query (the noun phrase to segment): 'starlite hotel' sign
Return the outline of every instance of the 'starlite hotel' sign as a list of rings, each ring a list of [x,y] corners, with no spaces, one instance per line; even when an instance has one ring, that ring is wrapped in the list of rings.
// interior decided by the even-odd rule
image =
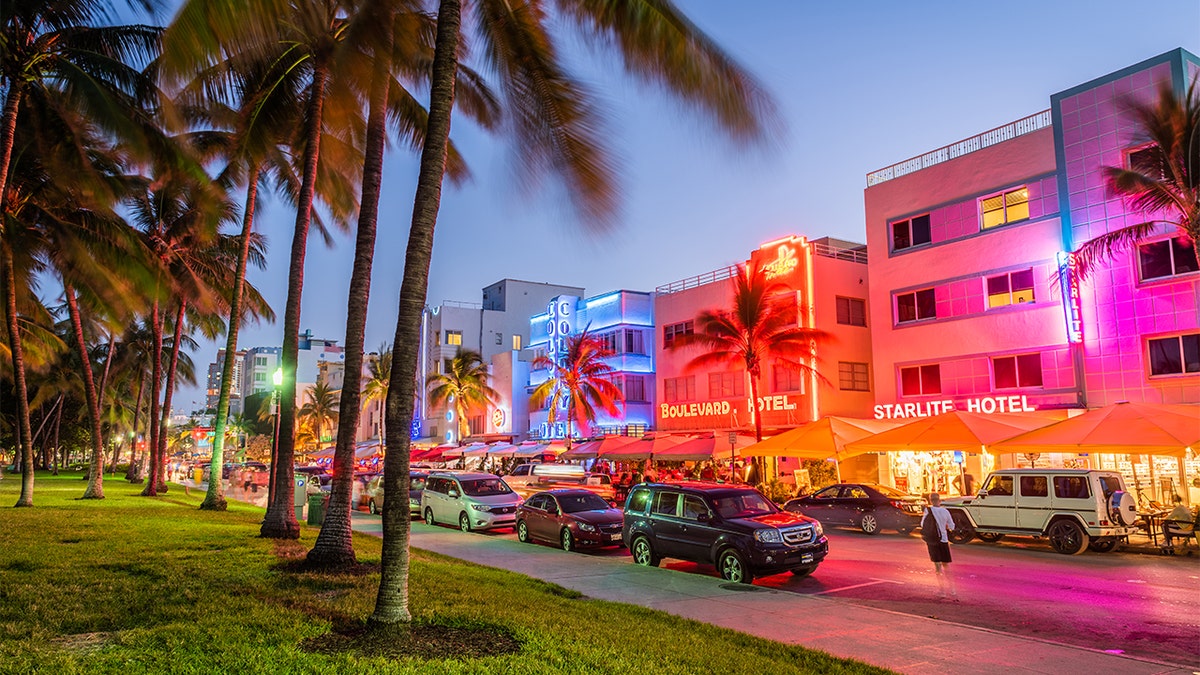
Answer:
[[[1015,396],[1010,396],[973,398],[962,401],[966,408],[959,408],[953,400],[932,401],[916,403],[881,404],[874,406],[874,419],[905,419],[929,417],[962,409],[968,412],[975,412],[988,414],[999,413],[1032,412],[1037,409],[1029,405],[1025,395]]]

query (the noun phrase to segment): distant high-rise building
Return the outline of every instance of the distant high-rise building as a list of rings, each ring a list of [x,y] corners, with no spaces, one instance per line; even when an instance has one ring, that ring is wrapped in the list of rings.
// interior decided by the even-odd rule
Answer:
[[[215,409],[218,403],[220,382],[226,353],[225,349],[219,349],[215,361],[208,366],[206,397],[206,408]],[[242,350],[235,353],[229,409],[230,414],[239,414],[242,409],[242,400],[241,396],[242,380],[241,376],[243,361],[246,352]]]

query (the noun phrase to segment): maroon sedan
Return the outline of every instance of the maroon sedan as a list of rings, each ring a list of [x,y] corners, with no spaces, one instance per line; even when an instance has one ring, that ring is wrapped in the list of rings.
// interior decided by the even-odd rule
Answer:
[[[554,489],[535,494],[527,499],[517,510],[516,529],[519,541],[528,543],[537,540],[555,543],[567,551],[588,547],[623,546],[621,535],[623,514],[621,510],[611,508],[607,501],[590,491],[579,489]]]

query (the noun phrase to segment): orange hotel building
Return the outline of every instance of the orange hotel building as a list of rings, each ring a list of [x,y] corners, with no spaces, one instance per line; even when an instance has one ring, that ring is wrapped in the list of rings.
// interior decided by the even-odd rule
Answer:
[[[818,376],[803,376],[767,362],[759,385],[758,413],[761,417],[764,437],[830,415],[869,417],[873,407],[869,302],[866,245],[827,238],[809,240],[801,236],[791,236],[764,244],[752,252],[744,265],[756,267],[794,291],[801,325],[816,326],[831,336],[815,347],[813,359]],[[655,429],[666,432],[754,432],[748,375],[744,369],[689,368],[689,363],[699,352],[670,349],[676,336],[694,332],[696,315],[705,310],[721,310],[732,307],[732,277],[737,273],[738,265],[733,265],[656,288],[654,314],[659,336],[656,342],[657,397]],[[780,471],[788,476],[798,463],[780,464]]]

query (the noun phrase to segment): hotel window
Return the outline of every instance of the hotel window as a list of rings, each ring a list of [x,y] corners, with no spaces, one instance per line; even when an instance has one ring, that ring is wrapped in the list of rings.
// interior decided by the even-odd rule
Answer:
[[[518,334],[514,334],[512,337],[512,349],[515,351],[520,351],[522,348],[522,336]]]
[[[1007,389],[1031,387],[1042,387],[1043,381],[1041,354],[1036,353],[1013,356],[992,358],[995,389]]]
[[[596,339],[599,340],[605,350],[613,354],[617,353],[618,338],[616,332],[611,332],[595,335]]]
[[[1148,340],[1151,376],[1200,373],[1200,333],[1196,334],[1188,334]]]
[[[1157,179],[1162,179],[1165,175],[1162,163],[1162,154],[1157,152],[1157,146],[1153,143],[1126,151],[1127,168]]]
[[[695,376],[687,376],[678,378],[669,378],[664,380],[664,402],[671,403],[695,400]]]
[[[664,326],[663,344],[664,348],[670,348],[674,345],[675,337],[694,334],[694,322],[690,320],[683,322],[677,323]]]
[[[709,373],[709,399],[740,397],[745,395],[745,374],[740,372]]]
[[[645,382],[645,377],[641,375],[626,375],[623,377],[624,385],[622,389],[626,403],[627,402],[639,403],[647,401]]]
[[[266,382],[266,373],[260,373],[256,372],[254,375],[254,382]]]
[[[847,391],[870,391],[868,378],[869,374],[868,363],[844,362],[839,362],[839,389]]]
[[[263,367],[267,366],[267,357],[255,357],[255,366],[259,366]]]
[[[452,346],[457,345],[462,345],[462,332],[460,331],[446,330],[445,343]]]
[[[918,291],[896,295],[897,323],[902,323],[932,319],[936,319],[936,305],[934,289],[926,289]]]
[[[987,278],[988,307],[993,308],[1012,304],[1029,303],[1034,301],[1032,269],[1026,269]]]
[[[916,367],[900,368],[902,395],[907,396],[941,394],[940,377],[940,366],[935,364]]]
[[[641,330],[627,330],[622,331],[624,335],[624,353],[637,354],[645,354],[644,341],[644,337]]]
[[[837,324],[856,326],[866,326],[865,311],[865,300],[856,298],[838,297],[836,299]]]
[[[775,364],[772,369],[774,386],[773,392],[780,392],[801,391],[803,387],[802,380],[802,373],[793,367],[780,364]]]
[[[1138,245],[1139,266],[1142,280],[1157,279],[1199,271],[1193,242],[1184,236]]]
[[[896,251],[931,243],[930,217],[928,213],[905,220],[892,223],[893,250]]]
[[[980,203],[981,217],[981,229],[988,229],[1012,222],[1029,218],[1028,190],[1025,186],[981,199]]]

